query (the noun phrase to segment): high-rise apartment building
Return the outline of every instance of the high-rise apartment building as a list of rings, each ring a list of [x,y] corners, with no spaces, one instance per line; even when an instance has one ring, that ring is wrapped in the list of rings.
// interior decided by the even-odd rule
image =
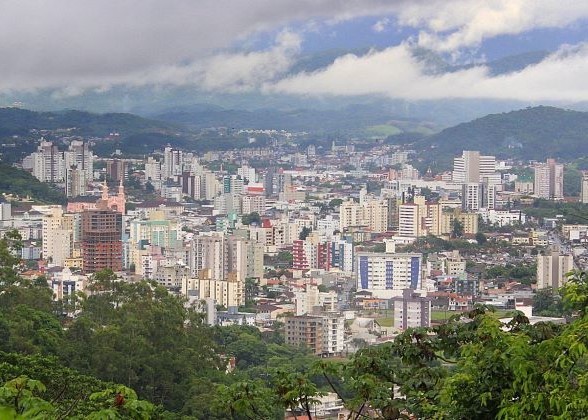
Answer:
[[[458,183],[478,183],[482,182],[484,177],[489,177],[493,180],[496,176],[496,160],[494,156],[488,156],[480,155],[480,151],[463,151],[462,156],[454,158],[453,182]]]
[[[183,168],[183,153],[181,150],[177,150],[167,146],[164,150],[164,155],[162,167],[162,179],[174,178],[177,175],[181,175]]]
[[[125,180],[126,176],[126,162],[121,159],[111,159],[106,162],[106,179],[109,181],[119,183]]]
[[[340,227],[342,229],[354,226],[365,226],[373,232],[386,232],[388,229],[388,202],[385,200],[369,200],[360,204],[353,201],[347,201],[341,204],[339,211],[340,217]]]
[[[86,273],[93,273],[100,270],[108,268],[114,271],[121,271],[123,262],[122,225],[122,217],[121,213],[109,210],[87,210],[82,213],[81,224],[82,222],[82,248],[83,268]]]
[[[42,182],[48,182],[55,183],[63,181],[65,175],[64,170],[64,166],[63,153],[59,152],[57,145],[43,140],[37,148],[37,151],[32,154],[33,175]]]
[[[399,214],[398,230],[399,236],[412,237],[416,237],[421,236],[422,231],[421,226],[421,218],[420,205],[413,203],[407,203],[399,205],[398,216]]]
[[[72,253],[74,233],[74,225],[68,220],[61,206],[57,206],[51,209],[49,213],[44,215],[42,221],[42,254],[44,259],[49,261],[57,266],[63,266],[66,259],[71,257]]]
[[[463,183],[462,186],[462,209],[465,211],[476,211],[480,210],[483,206],[483,199],[485,191],[484,185],[480,183]]]
[[[409,328],[430,327],[431,317],[431,298],[424,297],[414,291],[415,290],[406,289],[402,291],[402,295],[393,298],[394,306],[394,326],[403,330]]]
[[[65,192],[67,197],[75,197],[82,196],[86,195],[86,186],[88,182],[86,176],[86,172],[82,169],[78,169],[75,165],[70,167],[65,170]]]
[[[89,147],[89,144],[79,140],[75,140],[70,143],[67,151],[64,152],[64,160],[65,170],[74,167],[85,172],[85,177],[88,182],[93,180],[93,168],[94,156]]]
[[[581,188],[581,192],[580,199],[581,203],[588,204],[588,171],[583,171],[582,174]]]
[[[373,293],[374,296],[385,298],[389,298],[393,296],[397,296],[405,289],[422,289],[421,278],[422,254],[414,253],[381,253],[359,252],[356,256],[355,270],[357,275],[357,290],[367,290]]]
[[[573,270],[574,264],[572,255],[563,255],[556,251],[551,250],[544,255],[537,255],[537,289],[550,288],[560,288],[566,281],[565,274]]]
[[[34,176],[41,181],[54,183],[63,182],[66,178],[66,172],[70,169],[76,169],[83,172],[85,181],[88,182],[93,180],[93,166],[94,156],[87,143],[75,140],[71,142],[67,151],[63,152],[59,151],[57,145],[42,139],[35,152],[28,156],[23,161],[23,166],[27,169],[31,169]]]
[[[285,318],[285,339],[286,343],[294,346],[303,346],[309,349],[314,355],[329,356],[333,356],[340,355],[344,349],[344,317],[336,313],[326,313],[325,314],[294,316]]]
[[[559,200],[563,199],[563,164],[556,163],[555,159],[546,159],[548,160],[544,163],[539,164],[534,167],[534,192],[537,197],[553,200]]]

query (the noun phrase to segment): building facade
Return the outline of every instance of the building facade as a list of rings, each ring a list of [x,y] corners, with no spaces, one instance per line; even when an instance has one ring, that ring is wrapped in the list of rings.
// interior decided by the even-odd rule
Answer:
[[[82,222],[82,247],[83,269],[85,273],[93,273],[103,269],[111,269],[114,271],[122,271],[123,264],[122,223],[122,215],[117,212],[109,210],[87,210],[82,213],[81,224]]]
[[[400,295],[404,289],[421,289],[422,285],[421,276],[422,258],[422,254],[414,253],[378,253],[360,252],[356,254],[356,264],[355,264],[357,283],[357,290],[367,290],[377,297],[387,298]]]

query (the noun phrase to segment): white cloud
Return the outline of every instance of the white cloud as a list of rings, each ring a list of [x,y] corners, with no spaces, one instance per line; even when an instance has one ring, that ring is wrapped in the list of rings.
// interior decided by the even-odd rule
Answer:
[[[400,24],[422,29],[419,34],[418,41],[421,46],[441,51],[453,51],[459,48],[476,46],[486,39],[501,35],[519,34],[537,28],[556,28],[565,27],[588,17],[588,2],[575,0],[432,0],[428,2],[406,3],[400,10],[398,18]]]
[[[338,0],[228,0],[220,2],[216,0],[50,0],[5,0],[1,2],[0,25],[0,90],[18,90],[46,88],[83,88],[148,82],[146,77],[154,77],[153,81],[191,79],[194,62],[206,66],[214,65],[214,53],[231,47],[255,33],[279,30],[290,23],[312,19],[347,19],[357,16],[376,15],[393,9],[405,0],[388,1],[384,0],[343,1]],[[251,65],[255,61],[263,60],[264,54],[251,53],[238,64]],[[206,77],[204,82],[213,85],[217,82]],[[227,82],[231,82],[231,75],[220,76]]]
[[[328,68],[312,73],[301,73],[264,86],[265,91],[304,95],[322,95],[345,96],[376,95],[413,100],[421,100],[451,98],[485,98],[525,100],[529,101],[552,100],[579,101],[588,97],[588,81],[585,76],[588,72],[588,45],[584,44],[573,48],[566,47],[536,65],[530,66],[518,72],[500,76],[492,77],[485,66],[479,66],[455,72],[438,75],[427,74],[423,64],[413,57],[408,46],[404,44],[381,51],[373,51],[363,56],[347,55],[338,59]]]
[[[463,97],[468,95],[495,96],[578,96],[585,93],[585,83],[574,70],[585,69],[586,55],[583,47],[565,57],[558,55],[521,73],[492,79],[483,67],[440,76],[426,76],[420,64],[412,58],[404,44],[361,57],[345,56],[323,71],[311,74],[302,74],[280,80],[291,66],[301,48],[301,35],[282,30],[273,45],[258,51],[235,51],[235,45],[245,46],[252,35],[278,31],[287,26],[300,27],[306,21],[305,31],[313,30],[310,22],[338,22],[363,16],[380,18],[372,28],[375,32],[387,30],[393,22],[419,29],[418,44],[457,56],[464,53],[462,49],[476,46],[485,39],[504,34],[519,34],[534,28],[563,27],[588,17],[588,2],[577,0],[227,0],[76,0],[2,0],[0,22],[0,91],[55,89],[62,95],[76,95],[86,90],[107,90],[117,86],[188,85],[211,91],[235,92],[261,89],[265,91],[307,94],[319,93],[341,95],[371,94],[413,98]],[[568,76],[568,81],[546,73],[548,68]],[[572,81],[579,87],[575,91],[571,85]]]
[[[379,20],[372,26],[372,30],[377,33],[381,33],[385,31],[387,28],[390,22],[389,18],[384,18]]]

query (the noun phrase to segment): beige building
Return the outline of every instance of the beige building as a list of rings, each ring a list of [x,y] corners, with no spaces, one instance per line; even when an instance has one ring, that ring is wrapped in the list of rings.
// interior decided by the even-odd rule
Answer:
[[[76,216],[69,214],[64,214],[62,206],[56,206],[49,209],[42,219],[42,237],[43,243],[42,248],[43,258],[50,261],[57,266],[63,266],[66,260],[72,256],[73,243],[74,237],[74,231],[79,230],[76,221]]]
[[[224,306],[228,308],[232,306],[237,307],[245,304],[245,297],[244,282],[237,281],[235,277],[231,276],[228,280],[217,280],[204,278],[196,279],[194,284],[195,288],[198,292],[199,299],[213,299],[216,304]],[[205,277],[205,273],[201,273],[201,277]]]
[[[463,225],[465,234],[474,234],[478,233],[478,213],[466,213],[455,210],[450,212],[443,212],[441,220],[441,234],[449,234],[452,232],[452,228],[453,220],[457,220]]]
[[[328,313],[319,315],[307,315],[287,317],[284,319],[285,325],[285,342],[289,345],[306,347],[311,350],[313,354],[324,356],[336,356],[341,354],[344,349],[344,317],[336,313]]]
[[[355,226],[365,226],[373,232],[386,232],[388,229],[388,213],[389,209],[387,200],[368,200],[360,204],[352,201],[347,201],[341,204],[340,209],[340,228],[343,229]]]
[[[552,250],[543,256],[538,254],[537,258],[537,289],[552,288],[560,288],[566,281],[566,273],[572,271],[574,267],[573,257],[570,255],[562,255],[558,252]]]
[[[554,159],[547,159],[546,163],[542,163],[535,166],[534,171],[535,178],[534,181],[534,192],[537,197],[542,198],[556,200],[563,199],[563,164],[557,164]]]
[[[530,181],[515,181],[515,192],[527,195],[530,195],[534,193],[534,183]]]

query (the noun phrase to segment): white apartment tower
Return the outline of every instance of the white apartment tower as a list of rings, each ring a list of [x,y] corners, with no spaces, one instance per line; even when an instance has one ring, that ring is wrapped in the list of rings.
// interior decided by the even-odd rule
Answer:
[[[162,167],[162,178],[164,179],[173,178],[177,175],[181,175],[183,168],[183,152],[180,150],[176,150],[170,147],[166,147],[164,150],[164,157]]]
[[[59,152],[58,147],[51,142],[49,142],[42,140],[37,149],[37,151],[32,154],[33,166],[33,175],[42,182],[49,182],[54,183],[63,181],[65,176],[64,169],[63,154]]]
[[[462,209],[465,211],[478,211],[482,207],[484,191],[484,185],[479,183],[464,183],[462,186]]]
[[[588,172],[584,171],[582,174],[581,192],[580,201],[585,204],[588,204]]]
[[[77,140],[75,140],[70,143],[68,150],[64,152],[64,162],[66,171],[73,167],[84,172],[86,182],[92,181],[94,169],[93,165],[94,161],[94,156],[87,143]]]
[[[401,295],[403,289],[412,289],[414,290],[422,288],[421,274],[422,262],[422,254],[414,253],[379,253],[361,252],[356,254],[356,260],[355,269],[357,276],[357,290],[366,290],[372,292],[373,295],[380,298],[388,298]]]
[[[539,164],[534,167],[534,173],[535,177],[534,184],[534,192],[537,197],[553,200],[559,200],[563,199],[563,164],[557,164],[554,159],[546,159],[548,160],[544,163]]]
[[[496,179],[496,160],[495,156],[488,156],[480,155],[480,151],[463,151],[462,156],[454,158],[453,182],[458,183],[477,183],[481,182],[485,176],[491,179]]]
[[[421,221],[420,209],[420,205],[413,203],[407,203],[399,205],[399,212],[398,232],[400,236],[411,237],[416,237],[420,236],[421,232],[420,219]]]

